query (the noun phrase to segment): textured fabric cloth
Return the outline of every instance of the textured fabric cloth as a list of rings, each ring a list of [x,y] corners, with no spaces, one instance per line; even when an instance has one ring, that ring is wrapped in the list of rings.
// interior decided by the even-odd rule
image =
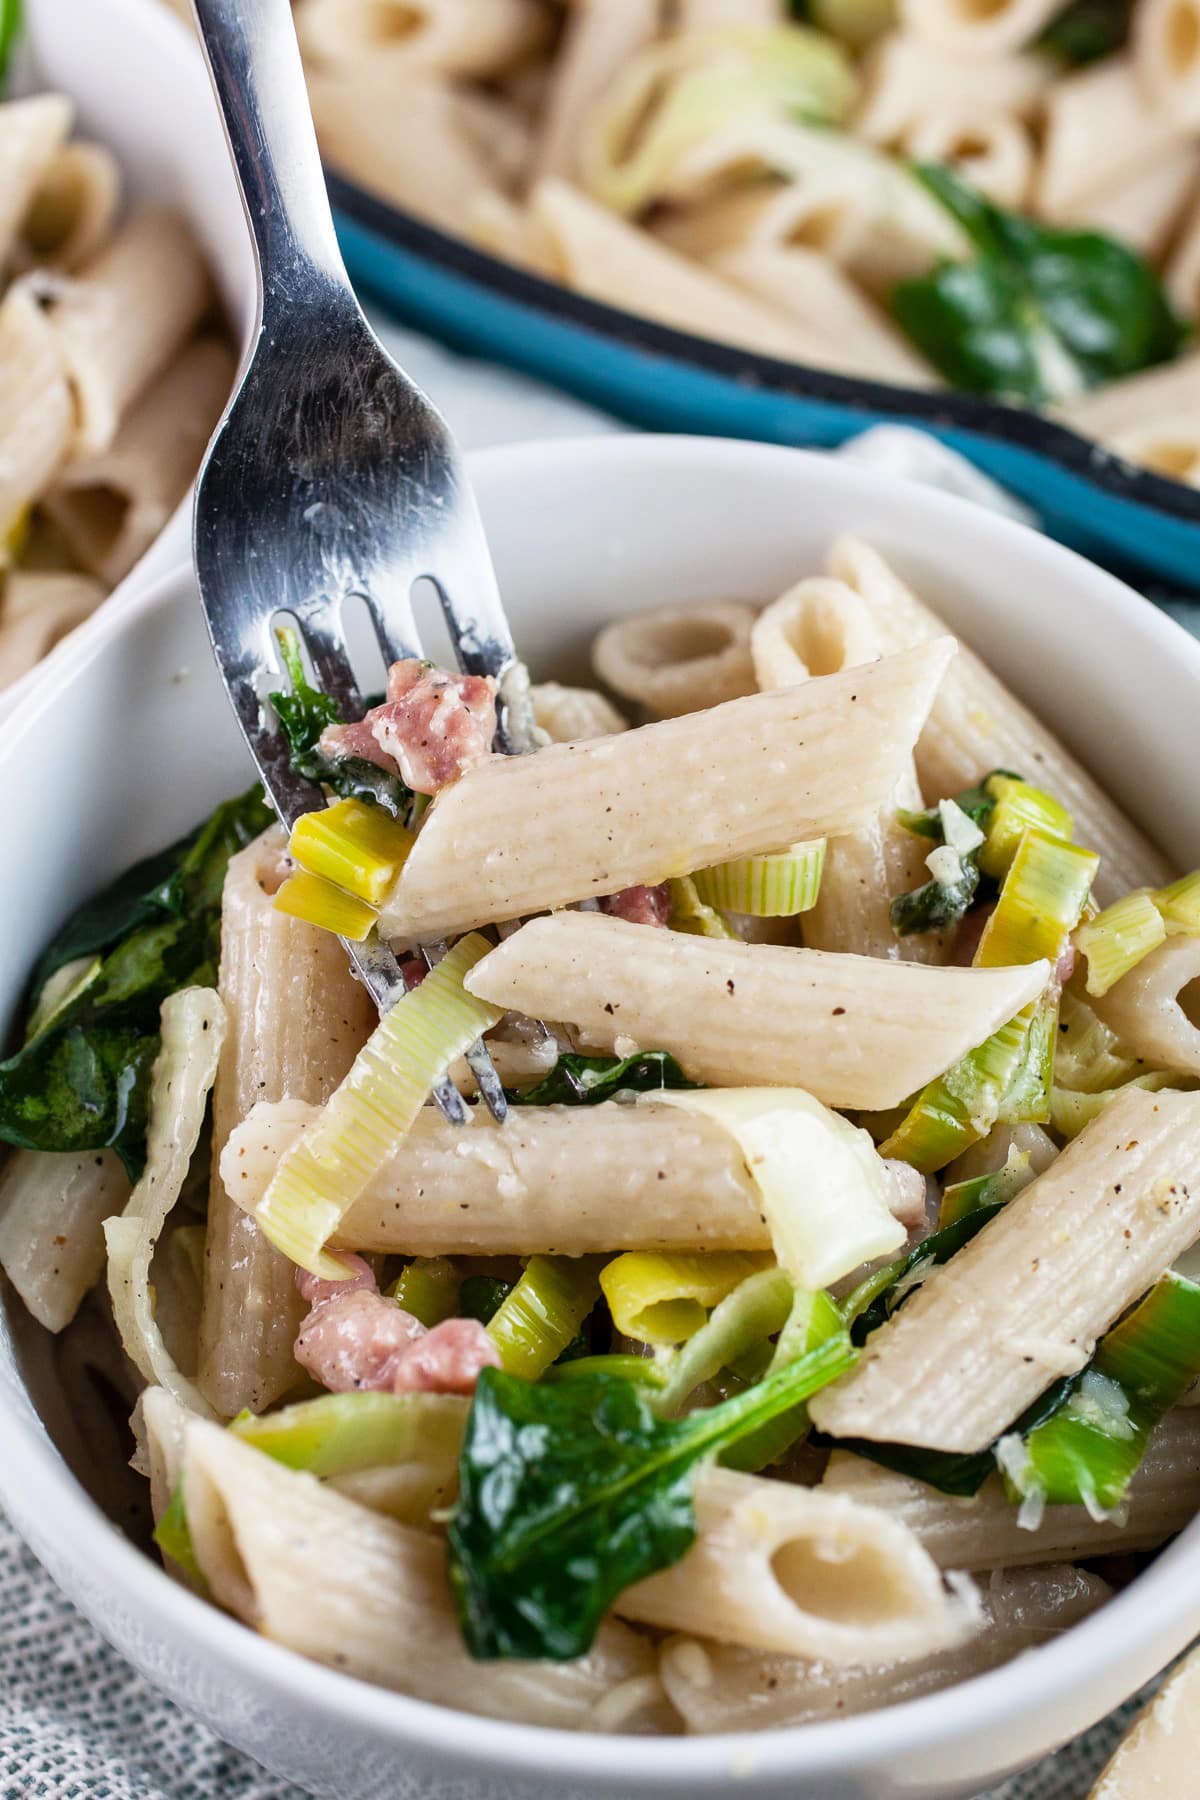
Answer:
[[[270,1774],[180,1712],[137,1675],[61,1595],[0,1513],[0,1800],[305,1800],[300,1789]],[[439,404],[464,446],[613,430],[614,422],[531,381],[457,357],[416,336],[375,320],[393,353]],[[927,482],[1032,523],[1031,515],[954,453],[906,427],[878,427],[841,452],[867,466]],[[1079,1740],[979,1800],[1083,1800],[1139,1702],[1133,1701]],[[1155,596],[1200,636],[1200,607]]]

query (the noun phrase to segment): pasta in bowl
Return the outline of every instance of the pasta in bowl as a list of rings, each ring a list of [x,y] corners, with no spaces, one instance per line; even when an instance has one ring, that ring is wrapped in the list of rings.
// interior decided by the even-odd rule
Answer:
[[[107,1047],[136,1078],[106,1140],[146,1172],[98,1200],[83,1171],[66,1201],[91,1244],[88,1276],[60,1210],[46,1260],[27,1148],[9,1166],[1,1249],[12,1279],[44,1314],[98,1277],[141,1373],[140,1433],[167,1552],[226,1607],[328,1667],[310,1672],[156,1576],[131,1551],[119,1574],[151,1635],[186,1630],[171,1683],[219,1717],[204,1683],[248,1681],[290,1719],[311,1704],[331,1742],[226,1720],[274,1764],[319,1785],[360,1735],[372,1754],[634,1791],[719,1784],[748,1750],[626,1736],[819,1721],[752,1740],[762,1780],[865,1792],[896,1761],[930,1793],[978,1782],[1067,1733],[1136,1682],[1186,1636],[1186,1539],[1110,1600],[1096,1546],[1160,1544],[1190,1517],[1185,1386],[1190,1284],[1165,1272],[1191,1240],[1192,1095],[1175,1051],[1144,1048],[1110,1010],[1182,943],[1196,837],[1166,740],[1192,703],[1195,652],[1109,579],[1004,523],[798,456],[731,445],[618,443],[484,459],[480,494],[515,626],[534,671],[579,688],[579,651],[605,625],[609,680],[680,630],[654,608],[721,605],[726,633],[700,629],[695,691],[713,705],[616,732],[611,707],[646,704],[630,685],[603,704],[538,692],[547,733],[566,715],[568,742],[497,770],[451,727],[471,766],[440,788],[410,845],[381,798],[437,781],[412,721],[487,703],[448,679],[397,671],[358,751],[297,678],[279,711],[340,794],[286,863],[249,798],[124,891],[127,904],[166,891],[192,902],[137,926],[174,935],[134,1040]],[[135,667],[144,699],[113,741],[132,807],[118,844],[102,798],[78,842],[49,849],[39,908],[17,882],[15,948],[31,967],[55,917],[245,783],[196,621],[182,592],[148,606],[64,682],[90,729],[118,720],[97,680]],[[371,1022],[315,912],[355,930],[347,903],[455,941],[361,1061]],[[24,1056],[26,1073],[86,1016],[101,1064],[110,923],[94,910],[54,938],[58,978]],[[514,1097],[509,1121],[455,1137],[421,1097],[478,1031],[487,1031]],[[89,1514],[8,1417],[14,1508],[36,1543]],[[1064,634],[1077,645],[1072,696],[1054,717],[1096,776],[999,689],[964,647],[971,639],[1032,697]],[[37,807],[59,769],[34,761],[37,717],[65,702],[57,688],[19,716],[8,755]],[[73,1401],[12,1303],[23,1367],[60,1433]],[[1123,770],[1108,723],[1152,692],[1163,731]],[[197,1350],[185,1296],[206,1187],[209,1285]],[[741,693],[704,694],[710,672],[728,686],[733,608],[749,609]],[[1128,1401],[1128,1361],[1163,1339],[1152,1400]],[[451,830],[472,878],[441,892],[436,830]],[[1106,796],[1099,775],[1170,845],[1169,866]],[[471,793],[484,793],[494,863],[474,859]],[[214,1136],[178,1205],[215,1076]],[[338,1669],[401,1689],[363,1707]],[[166,745],[169,804],[140,750]],[[529,1737],[512,1720],[584,1729],[586,1755],[568,1731]],[[755,674],[782,646],[809,671]],[[943,1218],[926,1221],[925,1165],[936,1172]],[[862,868],[887,864],[885,884],[860,906]],[[492,1716],[454,1721],[403,1694]],[[949,608],[958,649],[915,594]],[[581,801],[552,809],[563,763]],[[891,619],[903,646],[852,635]],[[1034,1098],[1055,1039],[1049,1112]],[[1141,936],[1111,918],[1132,892]],[[298,1390],[294,1354],[330,1392]],[[988,1667],[963,1699],[941,1683]],[[821,1169],[796,1204],[795,1169]],[[550,610],[570,579],[577,611]],[[527,918],[493,943],[487,924]],[[155,678],[194,667],[168,694]]]
[[[86,619],[144,556],[184,497],[232,382],[235,360],[209,267],[190,222],[172,205],[125,202],[123,173],[109,148],[74,132],[76,106],[65,94],[51,91],[0,101],[0,158],[6,173],[0,251],[5,276],[0,303],[0,694]]]

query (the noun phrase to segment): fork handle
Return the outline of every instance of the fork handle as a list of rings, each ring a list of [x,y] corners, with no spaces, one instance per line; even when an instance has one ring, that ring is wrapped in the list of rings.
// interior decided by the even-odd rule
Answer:
[[[256,254],[265,323],[314,299],[327,309],[332,292],[342,291],[352,306],[356,306],[335,233],[289,0],[191,0],[236,173]]]

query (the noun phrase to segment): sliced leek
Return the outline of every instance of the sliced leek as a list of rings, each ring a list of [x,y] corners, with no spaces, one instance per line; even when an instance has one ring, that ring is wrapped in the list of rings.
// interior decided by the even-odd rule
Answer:
[[[1155,903],[1165,923],[1168,933],[1177,932],[1200,934],[1200,871],[1194,871],[1154,894]]]
[[[1126,895],[1099,913],[1094,919],[1080,925],[1073,936],[1076,948],[1087,960],[1086,992],[1093,997],[1103,996],[1166,938],[1167,926],[1153,895],[1148,890],[1139,890]]]
[[[488,1321],[487,1330],[499,1352],[505,1371],[535,1381],[562,1353],[576,1337],[601,1294],[595,1259],[534,1255],[521,1276]]]
[[[997,904],[989,919],[975,957],[976,966],[993,967],[1025,964],[1044,959],[1054,966],[1079,920],[1100,861],[1097,854],[1031,830],[1023,835],[1006,875]]]
[[[412,1461],[445,1462],[451,1472],[456,1461],[469,1405],[466,1397],[423,1393],[351,1392],[325,1395],[258,1416],[243,1412],[229,1427],[238,1436],[282,1464],[326,1478]]]
[[[1054,1081],[1056,1086],[1084,1093],[1098,1092],[1117,1087],[1139,1072],[1143,1064],[1120,1043],[1117,1036],[1072,989],[1068,988],[1061,994],[1059,1027],[1055,1044]]]
[[[291,829],[288,852],[301,869],[321,877],[376,909],[381,905],[393,886],[415,841],[415,834],[391,817],[383,808],[354,799],[345,799],[302,815]]]
[[[759,1193],[778,1262],[803,1289],[823,1289],[863,1263],[898,1249],[907,1234],[890,1210],[891,1179],[867,1134],[799,1088],[747,1088],[660,1093],[642,1096],[638,1104],[673,1105],[711,1117],[735,1139]]]
[[[677,1413],[696,1388],[783,1330],[791,1314],[795,1291],[791,1277],[777,1265],[750,1275],[714,1307],[706,1322],[679,1350],[670,1363],[665,1385],[656,1405],[666,1415]]]
[[[726,127],[758,120],[803,118],[837,123],[850,108],[857,85],[846,54],[830,39],[799,25],[762,26],[731,25],[683,34],[655,44],[633,57],[605,90],[587,122],[579,157],[585,186],[611,210],[632,215],[660,196],[669,186],[677,166],[697,144]]]
[[[74,959],[62,965],[50,975],[37,994],[36,1003],[26,1029],[27,1044],[44,1032],[60,1015],[84,993],[100,973],[103,959],[99,954]]]
[[[336,1091],[279,1164],[254,1215],[267,1237],[293,1261],[324,1279],[344,1279],[345,1269],[324,1247],[346,1213],[376,1173],[392,1159],[435,1083],[483,1031],[497,1023],[501,1011],[465,992],[462,978],[492,947],[475,932],[462,939],[422,981],[387,1012]]]
[[[1170,1072],[1150,1071],[1111,1089],[1086,1093],[1076,1092],[1055,1086],[1051,1090],[1050,1122],[1055,1130],[1068,1139],[1074,1138],[1103,1111],[1108,1104],[1131,1087],[1157,1092],[1166,1089],[1185,1089],[1192,1085],[1187,1077]]]
[[[1008,1202],[1036,1177],[1029,1153],[1017,1149],[1015,1145],[1010,1148],[1004,1167],[986,1174],[945,1186],[938,1214],[938,1230],[957,1224],[969,1214],[985,1207]]]
[[[1169,1271],[1142,1301],[1102,1339],[1091,1362],[1065,1406],[1024,1438],[1022,1456],[997,1452],[1011,1492],[1023,1499],[1035,1498],[1047,1504],[1083,1504],[1095,1515],[1108,1513],[1121,1504],[1154,1427],[1200,1375],[1200,1287]]]
[[[461,1278],[457,1266],[448,1257],[414,1258],[407,1264],[387,1291],[405,1311],[430,1328],[454,1315],[457,1307]]]
[[[839,1339],[849,1344],[847,1327],[840,1308],[827,1292],[798,1290],[765,1373],[773,1376],[831,1340]],[[807,1433],[810,1423],[807,1403],[801,1402],[761,1426],[754,1434],[730,1447],[719,1459],[725,1466],[753,1473],[778,1460],[793,1444]]]
[[[926,1175],[937,1171],[987,1133],[999,1119],[1004,1098],[1027,1060],[1029,1032],[1039,1012],[1040,1003],[1035,1001],[924,1089],[902,1121],[880,1147],[881,1157],[902,1159]]]
[[[610,1261],[601,1272],[600,1285],[620,1334],[647,1344],[674,1345],[688,1341],[707,1323],[709,1313],[752,1276],[768,1269],[773,1260],[769,1255],[736,1252],[690,1253],[627,1252]]]
[[[818,897],[824,864],[826,841],[818,838],[777,853],[742,858],[696,872],[692,877],[699,900],[709,906],[753,917],[791,917],[811,909]]]
[[[692,877],[685,876],[670,880],[671,913],[669,921],[671,928],[689,934],[721,939],[737,939],[738,934],[714,908],[701,900]]]
[[[987,819],[983,843],[978,856],[979,866],[984,873],[998,880],[1005,878],[1026,830],[1033,830],[1053,840],[1070,843],[1073,833],[1072,815],[1054,797],[1020,778],[996,771],[984,783],[985,791],[995,804]]]
[[[378,915],[373,907],[343,890],[321,876],[303,870],[289,877],[274,896],[274,908],[354,942],[364,941],[374,926]]]

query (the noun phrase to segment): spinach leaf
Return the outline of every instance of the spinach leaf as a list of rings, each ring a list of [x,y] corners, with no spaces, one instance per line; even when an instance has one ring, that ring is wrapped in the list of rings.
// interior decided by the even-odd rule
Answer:
[[[514,1283],[496,1277],[478,1275],[465,1278],[460,1286],[456,1311],[459,1316],[487,1325],[512,1290]]]
[[[76,1152],[107,1147],[116,1148],[134,1180],[143,1166],[149,1075],[159,1044],[158,1023],[162,1001],[182,986],[214,980],[219,947],[221,889],[229,857],[252,840],[273,818],[257,788],[219,808],[201,828],[160,856],[140,864],[73,915],[39,964],[39,984],[77,955],[100,955],[96,975],[0,1068],[0,1141],[24,1148]]]
[[[276,634],[290,683],[290,692],[272,691],[268,696],[289,746],[291,768],[296,774],[343,797],[380,805],[394,818],[407,818],[415,796],[398,776],[362,757],[330,758],[321,752],[318,741],[327,726],[344,722],[336,701],[307,681],[297,633],[282,628]]]
[[[980,872],[972,855],[962,855],[960,859],[960,876],[956,881],[944,883],[932,879],[913,890],[893,897],[889,907],[890,922],[897,936],[904,936],[952,927],[960,921],[971,906],[980,882]]]
[[[952,796],[955,803],[979,829],[984,829],[997,803],[987,785],[995,775],[1014,780],[1024,780],[1009,770],[993,769],[977,783],[963,789]],[[946,842],[940,806],[934,806],[918,811],[898,809],[897,818],[903,827],[914,834],[929,838],[937,844]]]
[[[1054,229],[992,205],[944,167],[925,163],[916,167],[916,175],[962,226],[978,251],[973,261],[940,263],[930,274],[899,283],[891,293],[891,308],[900,326],[952,385],[976,393],[1037,404],[1055,401],[1175,356],[1188,334],[1150,265],[1120,242],[1094,231]]]
[[[586,1653],[612,1600],[629,1585],[679,1560],[696,1537],[691,1477],[698,1461],[738,1441],[817,1391],[852,1366],[856,1354],[842,1333],[739,1396],[676,1421],[657,1417],[642,1385],[601,1371],[554,1383],[530,1384],[494,1369],[484,1370],[477,1386],[460,1460],[460,1499],[450,1530],[449,1580],[468,1648],[475,1658],[571,1658]]]
[[[545,1105],[592,1105],[611,1098],[621,1091],[645,1092],[666,1089],[689,1089],[704,1085],[689,1080],[674,1057],[665,1051],[647,1051],[622,1059],[600,1056],[592,1057],[568,1053],[561,1056],[552,1071],[531,1089],[508,1091],[507,1097],[512,1104]]]
[[[1073,0],[1050,22],[1036,41],[1036,47],[1056,56],[1066,63],[1075,66],[1086,66],[1120,50],[1128,39],[1132,13],[1132,0]]]

